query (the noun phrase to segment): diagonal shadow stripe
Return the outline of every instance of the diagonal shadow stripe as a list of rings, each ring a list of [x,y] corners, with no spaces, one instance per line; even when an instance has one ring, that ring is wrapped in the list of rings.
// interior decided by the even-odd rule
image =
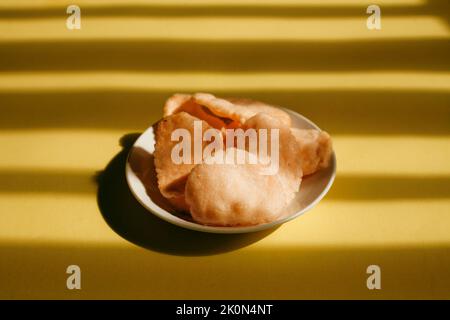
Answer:
[[[325,199],[334,200],[364,201],[371,200],[423,199],[431,199],[450,198],[450,177],[424,177],[402,176],[364,175],[351,176],[345,175],[338,175],[334,185]],[[95,194],[97,176],[101,178],[101,174],[89,171],[13,170],[2,169],[0,173],[0,193],[52,193],[75,194]],[[120,166],[115,166],[116,174],[122,175],[126,157],[122,157]]]
[[[0,193],[54,193],[77,194],[94,194],[96,190],[95,176],[96,176],[95,172],[81,171],[41,170],[10,170],[4,169],[0,171]]]
[[[369,200],[384,200],[407,199],[425,199],[450,198],[450,177],[423,177],[401,176],[365,175],[346,176],[338,174],[335,183],[326,198],[332,200],[349,200],[353,201],[358,200],[364,201]]]
[[[218,253],[236,250],[257,241],[258,235],[228,235],[193,233],[181,229],[177,230],[152,220],[152,216],[147,214],[148,218],[137,219],[134,225],[122,220],[116,224],[128,233],[123,238],[147,248],[149,251],[133,246],[118,244],[106,244],[98,240],[92,243],[81,237],[75,242],[51,241],[43,242],[40,238],[25,242],[21,242],[14,239],[0,242],[0,250],[3,259],[0,265],[2,287],[0,299],[72,299],[75,293],[79,299],[232,299],[270,299],[374,299],[374,294],[380,299],[449,299],[450,277],[446,276],[450,267],[450,248],[447,237],[440,243],[426,239],[422,240],[423,230],[418,231],[406,223],[392,228],[403,228],[403,233],[418,235],[407,242],[391,241],[390,229],[374,231],[373,243],[368,245],[356,237],[361,234],[347,226],[335,225],[344,232],[354,232],[355,241],[348,245],[342,244],[342,240],[338,239],[330,244],[330,237],[323,236],[321,229],[313,240],[303,243],[297,239],[296,245],[280,245],[270,239],[244,251],[226,255]],[[84,289],[77,292],[61,289],[64,275],[58,277],[71,261],[76,261],[86,272],[86,278],[89,290]],[[367,290],[365,269],[374,262],[383,267],[382,281],[390,290]],[[204,256],[199,258],[174,257],[168,255],[183,256]],[[211,280],[211,273],[221,275]],[[385,233],[389,239],[380,240]],[[367,223],[367,229],[372,231],[371,226]],[[433,230],[427,225],[424,230]],[[166,254],[154,254],[159,251]],[[412,305],[415,301],[406,303]]]
[[[99,70],[157,71],[187,71],[194,72],[215,71],[234,72],[259,71],[263,72],[274,71],[292,72],[302,71],[405,70],[434,70],[442,72],[450,70],[450,40],[412,40],[322,41],[281,41],[276,44],[266,41],[117,41],[66,41],[60,42],[48,41],[35,43],[25,42],[0,42],[0,69],[4,71],[35,70],[72,70],[76,71]]]
[[[450,93],[440,92],[365,90],[341,90],[337,91],[327,90],[307,90],[305,91],[254,91],[240,92],[226,91],[218,93],[219,96],[243,96],[290,108],[304,115],[332,134],[417,135],[450,135]],[[143,92],[111,90],[83,91],[20,93],[0,93],[0,111],[4,116],[0,117],[0,130],[25,130],[39,128],[82,128],[142,130],[158,120],[162,115],[162,107],[166,99],[175,92],[161,91]]]

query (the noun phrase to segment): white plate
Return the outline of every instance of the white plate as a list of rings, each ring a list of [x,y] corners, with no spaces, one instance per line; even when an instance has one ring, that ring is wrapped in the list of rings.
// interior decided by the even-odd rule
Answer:
[[[301,185],[300,190],[292,203],[278,220],[269,223],[252,226],[240,227],[221,227],[207,226],[196,223],[188,218],[190,216],[182,216],[171,209],[169,204],[161,195],[157,187],[156,177],[153,164],[154,141],[154,132],[153,127],[150,127],[138,138],[130,151],[126,166],[126,176],[127,182],[133,194],[136,198],[144,207],[157,216],[166,221],[181,227],[202,232],[217,233],[246,233],[259,231],[275,227],[298,217],[312,208],[323,198],[330,188],[333,183],[336,172],[336,160],[334,152],[333,153],[329,167],[303,179]],[[314,123],[297,113],[287,109],[283,109],[291,115],[293,127],[309,129],[320,129]]]

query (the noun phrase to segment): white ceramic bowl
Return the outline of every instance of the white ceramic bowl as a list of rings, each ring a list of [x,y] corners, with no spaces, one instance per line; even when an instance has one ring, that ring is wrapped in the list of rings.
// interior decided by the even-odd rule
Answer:
[[[244,233],[260,231],[280,225],[298,217],[314,207],[326,194],[333,183],[336,172],[336,158],[333,152],[329,167],[303,179],[301,185],[300,190],[290,206],[286,209],[278,220],[268,223],[253,226],[237,227],[218,227],[202,225],[190,220],[188,216],[182,216],[171,210],[168,204],[164,204],[164,200],[157,189],[157,183],[153,165],[152,156],[154,149],[154,132],[153,127],[150,127],[138,138],[130,152],[126,165],[126,176],[127,182],[133,194],[136,198],[147,210],[166,221],[181,227],[197,231],[213,233]],[[283,109],[291,115],[293,127],[309,129],[320,129],[313,122],[299,114],[288,109]]]

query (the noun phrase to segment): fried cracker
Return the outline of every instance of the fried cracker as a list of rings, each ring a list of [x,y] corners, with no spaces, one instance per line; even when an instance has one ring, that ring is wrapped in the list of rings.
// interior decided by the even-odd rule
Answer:
[[[254,116],[258,113],[263,112],[277,119],[287,126],[291,127],[291,118],[286,112],[277,107],[269,105],[265,103],[249,99],[237,98],[233,98],[223,99],[207,93],[197,93],[193,95],[185,94],[176,94],[170,97],[166,102],[163,110],[164,116],[170,115],[184,111],[207,122],[213,127],[218,129],[227,128],[238,128],[250,118]]]
[[[194,96],[195,102],[212,110],[210,111],[218,116],[231,119],[242,124],[243,124],[249,119],[258,113],[263,112],[277,119],[290,128],[291,123],[291,119],[289,115],[279,108],[257,101],[248,99],[236,98],[223,99],[207,93],[196,93]]]
[[[270,143],[270,129],[279,129],[279,162],[280,166],[279,170],[279,174],[285,177],[285,181],[289,186],[289,188],[297,192],[300,186],[302,175],[303,175],[301,161],[299,161],[299,150],[297,142],[295,138],[291,132],[290,128],[277,119],[265,113],[258,113],[258,114],[249,119],[245,123],[244,128],[247,129],[252,128],[258,130],[264,129],[268,130],[269,136],[268,140]],[[270,144],[269,149],[270,151]]]
[[[283,192],[284,184],[283,179],[277,175],[270,176],[261,174],[263,167],[258,164],[200,164],[193,169],[188,178],[186,185],[186,201],[190,207],[191,215],[196,222],[207,225],[222,226],[244,226],[260,224],[276,220],[282,214],[282,209],[286,207],[293,198],[293,193]],[[234,149],[235,152],[248,153],[244,150]]]
[[[167,116],[182,112],[185,112],[191,115],[207,122],[210,126],[220,130],[221,129],[227,127],[227,119],[222,119],[214,114],[207,108],[197,103],[193,97],[193,96],[185,94],[175,94],[168,99],[165,104],[163,111],[164,116]]]
[[[332,152],[332,143],[330,135],[326,132],[312,129],[303,129],[291,128],[291,132],[295,137],[300,150],[300,157],[302,165],[303,174],[308,175],[312,174],[323,168],[327,167],[329,164]]]
[[[279,172],[273,175],[264,175],[265,165],[257,164],[201,164],[195,167],[189,176],[186,185],[186,201],[190,208],[191,215],[195,221],[203,224],[221,226],[255,225],[276,220],[293,199],[299,190],[302,177],[302,171],[299,159],[299,149],[296,141],[289,128],[276,118],[263,113],[259,113],[247,120],[243,128],[247,129],[252,128],[258,131],[264,129],[268,130],[270,140],[271,129],[279,129]],[[225,150],[243,153],[246,159],[257,156],[248,152],[247,150],[231,148]]]
[[[227,100],[243,110],[245,109],[245,114],[240,121],[244,122],[247,121],[249,118],[254,116],[258,113],[264,113],[269,115],[275,118],[280,121],[284,125],[290,127],[291,125],[291,118],[288,113],[284,111],[279,107],[274,106],[258,101],[250,99],[240,98],[227,98]]]
[[[158,186],[162,195],[166,198],[178,209],[188,211],[189,207],[185,204],[184,195],[185,185],[188,175],[195,166],[195,164],[175,164],[172,160],[171,156],[173,147],[180,142],[171,140],[172,132],[176,129],[183,128],[188,130],[191,135],[191,151],[193,160],[194,144],[194,121],[201,121],[197,118],[192,116],[185,112],[181,112],[164,118],[158,123],[156,133],[155,142],[155,148],[154,159],[158,182]],[[202,134],[211,127],[204,121],[202,123]]]

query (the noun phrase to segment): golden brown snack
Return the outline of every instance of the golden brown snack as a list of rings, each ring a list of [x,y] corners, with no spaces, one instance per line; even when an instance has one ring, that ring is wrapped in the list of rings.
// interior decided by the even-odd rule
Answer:
[[[195,164],[177,164],[173,162],[171,157],[174,146],[180,142],[171,140],[172,132],[176,129],[183,128],[189,131],[192,137],[194,134],[194,121],[200,121],[199,119],[183,112],[163,118],[158,124],[156,130],[154,159],[158,182],[158,186],[162,195],[166,198],[178,209],[188,211],[189,207],[186,205],[184,196],[186,179],[191,171],[195,166]],[[202,134],[211,127],[206,122],[202,121]],[[193,159],[194,147],[194,139],[191,139],[191,156]]]
[[[164,116],[166,116],[181,112],[186,112],[209,123],[213,127],[218,129],[227,128],[238,128],[250,118],[254,116],[258,113],[263,112],[277,119],[287,126],[291,126],[291,118],[286,112],[276,107],[254,100],[239,98],[233,98],[223,99],[207,93],[197,93],[193,95],[183,94],[176,94],[172,96],[167,100],[163,110]]]
[[[309,175],[314,173],[323,168],[328,167],[332,152],[332,143],[331,138],[327,132],[313,129],[303,129],[291,128],[291,132],[296,138],[300,151],[300,157],[304,176],[305,175]]]
[[[258,164],[200,164],[194,168],[188,178],[186,185],[186,201],[190,207],[191,215],[196,222],[207,225],[222,226],[243,226],[260,224],[276,220],[295,195],[294,191],[286,192],[286,185],[280,175],[262,175],[262,166]],[[235,152],[248,153],[244,150],[234,149]]]
[[[271,129],[275,129],[279,132],[278,149],[277,147],[279,165],[278,172],[272,175],[266,175],[266,166],[261,164],[201,164],[195,167],[189,176],[186,185],[186,201],[190,208],[191,215],[195,221],[203,224],[219,226],[232,226],[261,224],[276,220],[293,199],[299,190],[302,177],[302,171],[299,159],[299,149],[296,141],[289,128],[275,118],[263,113],[259,113],[247,121],[244,126],[245,130],[252,128],[258,132],[264,129],[268,130],[270,142]],[[246,150],[231,148],[224,152],[230,151],[244,153],[244,158],[257,157],[257,154],[250,153]],[[270,154],[272,161],[275,155]]]
[[[180,108],[188,101],[192,99],[192,95],[186,94],[177,93],[168,98],[163,108],[163,117],[166,117],[176,113],[181,112]]]
[[[231,119],[242,124],[243,124],[249,119],[258,113],[263,112],[279,120],[284,125],[290,127],[291,125],[291,118],[287,113],[280,109],[261,102],[248,99],[234,98],[225,99],[216,97],[214,95],[206,93],[195,93],[194,98],[197,103],[206,107],[213,113],[218,116]]]
[[[240,98],[228,98],[226,99],[236,106],[240,108],[246,109],[246,116],[251,114],[250,118],[254,116],[258,113],[264,113],[275,118],[280,121],[284,125],[290,127],[291,125],[291,118],[288,113],[287,113],[280,108],[275,106],[270,105],[262,102],[250,99]],[[245,122],[249,119],[244,116],[241,120]]]
[[[166,198],[179,210],[189,212],[195,221],[206,225],[223,226],[245,226],[271,222],[279,218],[292,201],[299,190],[303,175],[309,175],[329,165],[332,149],[330,136],[324,131],[291,128],[291,118],[285,111],[258,101],[236,98],[222,99],[206,93],[198,93],[193,95],[185,94],[176,94],[169,98],[164,107],[164,119],[159,123],[156,131],[155,164],[158,180],[158,186],[162,194]],[[212,158],[202,159],[202,163],[177,164],[172,161],[172,151],[179,141],[171,141],[172,132],[176,129],[184,128],[194,137],[194,120],[202,120],[202,135],[210,128],[217,128],[223,133],[216,137],[232,143],[230,149],[221,150],[219,154],[233,152],[243,155],[247,163],[210,163]],[[253,145],[247,139],[251,136],[261,138],[260,133],[267,133],[269,164],[249,164],[248,159],[260,159],[260,141]],[[224,138],[225,129],[255,129],[256,133],[249,134],[244,138],[233,135]],[[275,175],[271,172],[273,162],[277,163]],[[192,159],[195,139],[191,139]],[[210,142],[202,142],[203,149]],[[271,142],[271,136],[279,139]]]
[[[185,112],[195,117],[205,121],[211,126],[219,130],[227,126],[226,119],[222,119],[218,117],[211,113],[208,109],[201,105],[196,102],[194,98],[190,95],[184,94],[175,94],[168,99],[163,109],[163,113],[165,117],[181,112]]]
[[[245,122],[244,129],[254,128],[255,130],[266,129],[270,134],[270,129],[279,129],[279,175],[285,176],[285,181],[290,184],[290,188],[295,190],[296,192],[299,190],[301,179],[303,175],[301,161],[299,161],[300,151],[296,140],[291,131],[287,126],[277,119],[265,113],[259,113]],[[272,148],[269,144],[269,150]],[[270,138],[267,140],[270,142]]]

